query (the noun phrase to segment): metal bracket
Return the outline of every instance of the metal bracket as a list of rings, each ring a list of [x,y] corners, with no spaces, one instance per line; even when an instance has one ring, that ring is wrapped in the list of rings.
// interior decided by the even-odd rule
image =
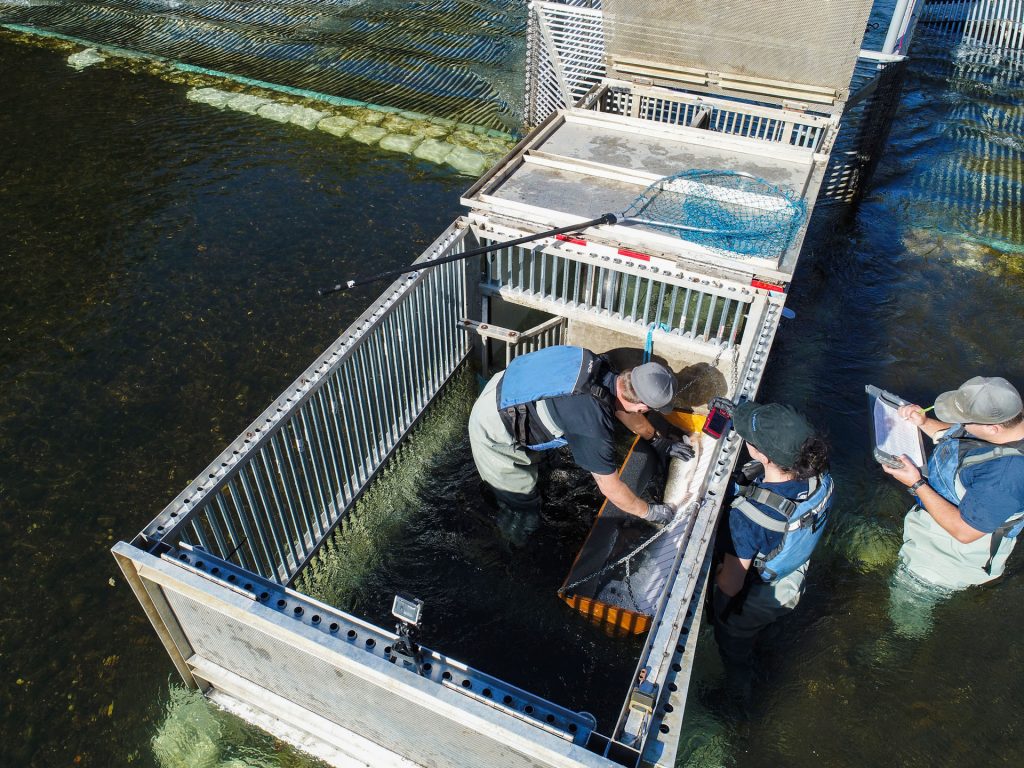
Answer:
[[[659,685],[647,679],[648,668],[646,667],[640,672],[638,684],[630,691],[629,708],[643,715],[649,715],[653,714],[658,699]]]

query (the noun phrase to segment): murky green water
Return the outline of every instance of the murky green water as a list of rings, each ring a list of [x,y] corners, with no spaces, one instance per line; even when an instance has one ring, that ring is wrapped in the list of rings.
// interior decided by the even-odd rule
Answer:
[[[131,537],[340,331],[362,311],[379,285],[328,302],[315,299],[315,288],[358,273],[410,261],[453,219],[466,178],[405,157],[372,153],[349,141],[187,102],[184,87],[104,68],[74,73],[57,54],[0,41],[0,341],[0,553],[4,609],[0,616],[0,740],[3,765],[122,765],[131,757],[143,765],[155,764],[150,744],[161,718],[172,669],[108,551],[115,539]]]
[[[227,717],[205,718],[190,699],[172,691],[173,669],[107,552],[111,543],[138,530],[365,306],[375,288],[333,303],[313,300],[314,287],[353,273],[407,261],[452,219],[465,180],[437,168],[185,101],[184,88],[101,68],[74,74],[57,55],[0,41],[0,278],[0,551],[5,609],[0,616],[0,740],[3,765],[159,765],[213,739],[217,759],[280,766],[307,762]],[[698,765],[1020,765],[1024,674],[1017,637],[1024,611],[1020,553],[1001,584],[960,594],[936,609],[930,634],[913,640],[897,632],[889,616],[889,582],[907,495],[883,477],[866,450],[863,384],[871,382],[922,401],[978,372],[1024,383],[1022,187],[1021,75],[973,70],[921,45],[872,194],[851,215],[818,216],[790,302],[799,315],[780,333],[763,394],[808,409],[833,437],[839,499],[835,525],[812,567],[808,592],[796,614],[765,647],[761,693],[753,718],[737,723],[710,706],[721,675],[711,638],[703,635],[679,763]],[[456,565],[497,558],[477,523],[420,519],[409,540],[441,530],[480,540],[479,551],[452,553]],[[403,573],[384,569],[352,600],[366,605]],[[500,597],[527,564],[508,559],[507,579],[491,583]],[[482,629],[451,653],[484,654]],[[438,582],[417,585],[443,610],[442,567]],[[485,669],[499,674],[514,661],[497,655]],[[553,556],[561,551],[555,538],[543,544]]]
[[[1024,672],[1017,635],[1024,619],[1022,555],[1016,552],[1001,583],[961,593],[937,607],[924,637],[908,637],[902,611],[890,616],[890,581],[909,499],[901,487],[885,479],[867,451],[864,383],[874,383],[923,403],[974,375],[1001,375],[1024,385],[1021,340],[1024,336],[1023,146],[1018,125],[1024,110],[1024,69],[972,67],[922,36],[917,42],[903,101],[869,195],[848,219],[830,219],[819,212],[789,303],[799,316],[782,327],[762,389],[762,398],[790,401],[810,412],[830,433],[838,498],[834,525],[812,562],[807,593],[795,613],[764,646],[758,701],[748,722],[730,721],[713,706],[721,680],[716,648],[706,628],[702,636],[680,759],[680,765],[867,766],[1020,765]]]

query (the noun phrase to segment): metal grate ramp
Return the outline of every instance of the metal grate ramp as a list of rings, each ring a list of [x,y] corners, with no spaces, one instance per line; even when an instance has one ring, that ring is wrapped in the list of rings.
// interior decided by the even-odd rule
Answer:
[[[715,92],[758,92],[772,98],[797,98],[824,103],[841,100],[847,88],[872,4],[872,0],[851,0],[823,3],[818,0],[792,0],[786,3],[766,3],[755,0],[693,0],[682,5],[672,0],[603,0],[604,22],[609,72],[658,79],[674,79]]]

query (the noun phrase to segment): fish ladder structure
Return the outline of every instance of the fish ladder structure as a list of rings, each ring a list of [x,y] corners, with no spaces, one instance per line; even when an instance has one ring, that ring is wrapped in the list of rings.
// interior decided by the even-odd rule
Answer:
[[[426,645],[410,649],[407,638],[297,589],[321,545],[390,463],[402,461],[402,447],[428,408],[472,367],[485,374],[525,352],[555,344],[578,344],[609,355],[618,366],[638,363],[645,346],[680,377],[676,408],[691,413],[696,430],[702,406],[713,396],[754,397],[760,386],[815,203],[831,179],[833,155],[855,87],[870,0],[826,4],[805,0],[770,6],[756,0],[693,0],[684,15],[671,0],[605,0],[600,9],[575,3],[534,3],[531,13],[562,14],[561,28],[532,31],[528,101],[545,109],[535,130],[463,195],[468,212],[451,224],[304,372],[132,540],[117,543],[112,552],[182,679],[222,706],[338,766],[583,767],[674,766],[710,563],[709,547],[741,442],[736,435],[703,442],[691,476],[668,478],[685,509],[651,550],[641,590],[634,590],[635,667],[615,716],[601,724],[583,706],[563,707],[557,685],[572,687],[573,701],[587,700],[602,676],[563,674],[543,698]],[[562,598],[585,613],[584,598],[610,607],[610,583],[583,586],[589,567],[561,584]],[[763,238],[767,210],[798,211],[774,221],[793,230],[756,250],[736,230],[749,221]],[[609,216],[657,193],[659,184],[683,200],[652,218]],[[603,631],[560,601],[553,583],[550,598],[582,632]],[[716,179],[755,178],[756,184],[718,183]],[[411,602],[396,615],[416,621]],[[685,207],[693,196],[699,217]]]

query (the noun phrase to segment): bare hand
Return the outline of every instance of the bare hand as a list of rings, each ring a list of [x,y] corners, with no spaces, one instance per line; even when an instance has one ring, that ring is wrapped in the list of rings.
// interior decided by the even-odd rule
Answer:
[[[890,467],[886,465],[882,465],[883,471],[892,476],[904,485],[908,487],[919,480],[922,476],[920,471],[905,455],[898,458],[902,462],[902,466],[897,468]]]
[[[926,415],[921,406],[914,404],[908,404],[899,407],[897,412],[900,417],[910,422],[920,428],[926,422]]]

